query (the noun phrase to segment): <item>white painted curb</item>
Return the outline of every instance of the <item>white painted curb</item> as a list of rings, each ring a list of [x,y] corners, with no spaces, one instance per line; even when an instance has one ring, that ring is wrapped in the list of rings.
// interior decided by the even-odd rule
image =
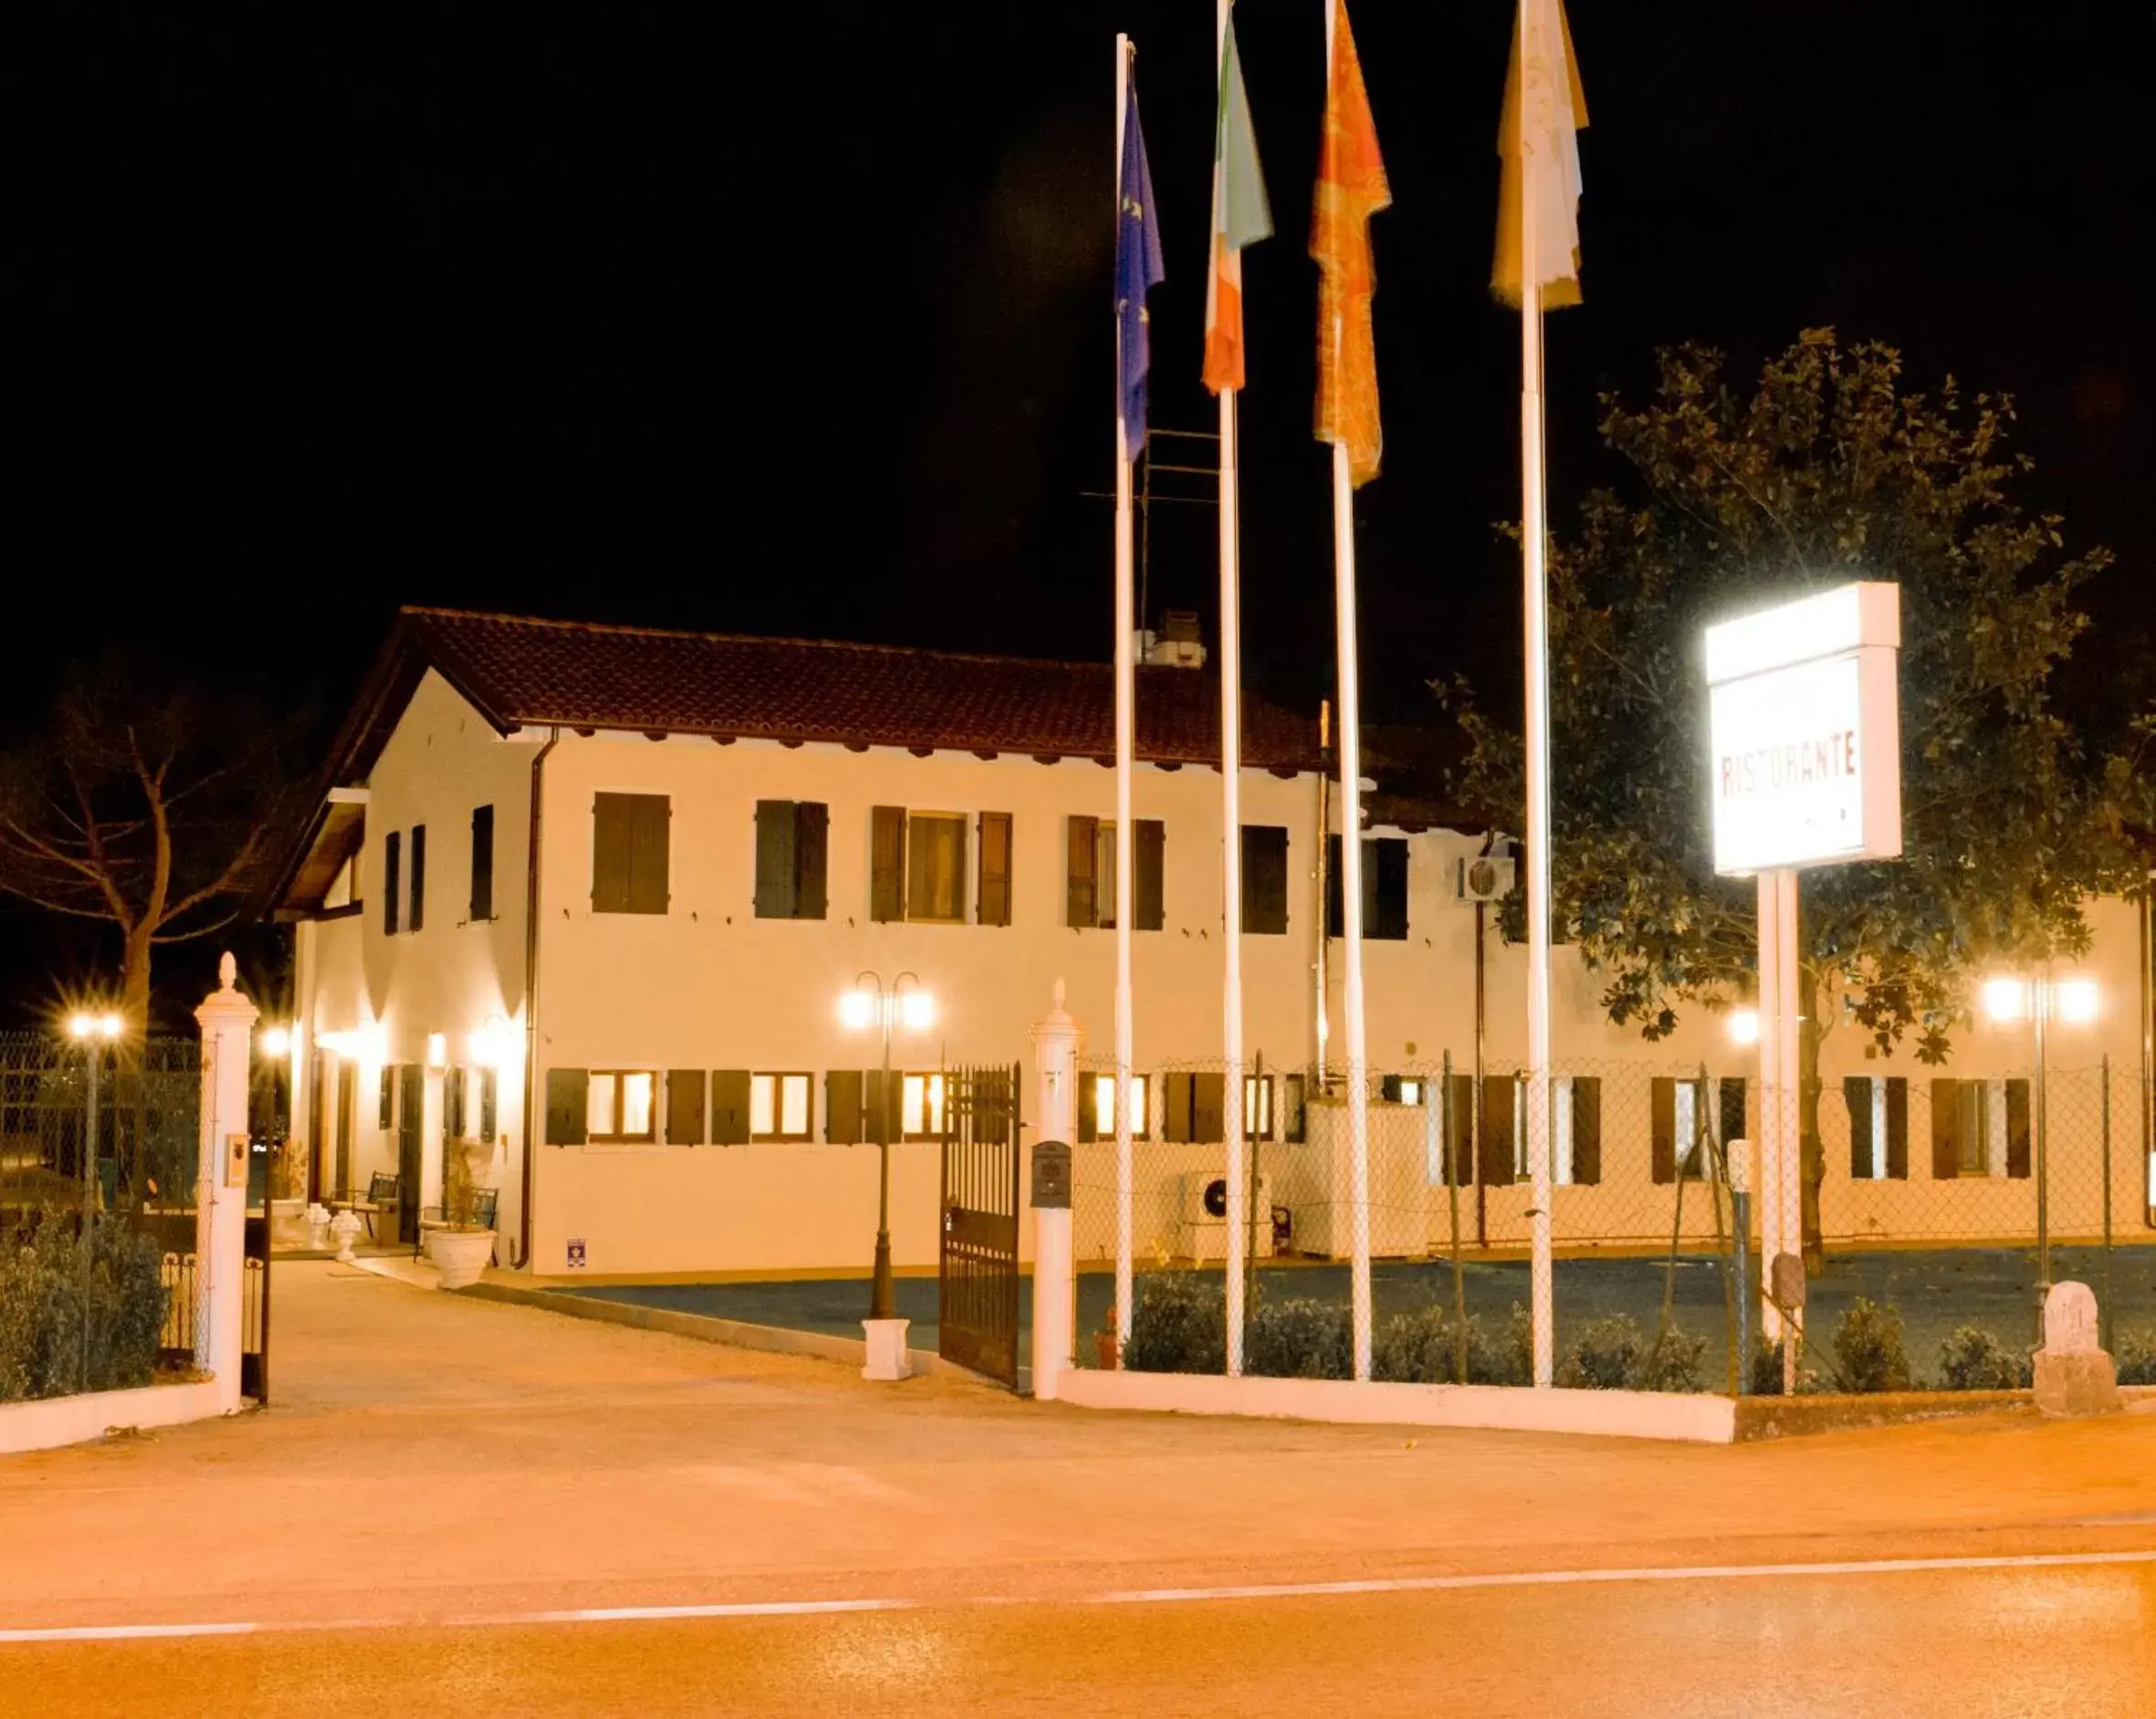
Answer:
[[[217,1417],[225,1412],[215,1379],[202,1379],[181,1384],[162,1385],[0,1404],[0,1454],[39,1451],[99,1439],[111,1430],[161,1428]]]
[[[1086,1408],[1303,1420],[1323,1422],[1553,1432],[1719,1443],[1733,1441],[1736,1404],[1729,1398],[1706,1394],[1393,1383],[1189,1375],[1076,1368],[1059,1375],[1060,1400]]]

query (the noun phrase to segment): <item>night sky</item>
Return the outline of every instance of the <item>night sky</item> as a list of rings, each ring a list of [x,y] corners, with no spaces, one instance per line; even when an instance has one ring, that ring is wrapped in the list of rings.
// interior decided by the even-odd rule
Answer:
[[[276,677],[286,696],[334,715],[401,601],[1103,659],[1109,645],[1112,422],[1113,33],[1132,33],[1170,278],[1154,298],[1156,425],[1210,429],[1213,407],[1198,382],[1213,96],[1212,5],[998,4],[928,6],[70,5],[15,19],[1,63],[0,550],[11,599],[0,725],[34,717],[58,655],[128,634]],[[2015,393],[2036,505],[2066,515],[2071,546],[2113,546],[2084,675],[2114,690],[2146,679],[2152,413],[2146,231],[2154,200],[2145,89],[2156,37],[2147,3],[2006,7],[1916,0],[1574,0],[1570,12],[1593,123],[1583,139],[1585,307],[1550,319],[1554,520],[1613,469],[1592,432],[1596,393],[1644,389],[1656,345],[1699,337],[1751,368],[1810,324],[1900,344],[1914,379]],[[1517,512],[1517,320],[1487,298],[1510,0],[1359,0],[1353,16],[1396,204],[1376,225],[1387,467],[1358,504],[1373,713],[1427,716],[1426,677],[1470,670],[1509,703],[1517,681],[1517,560],[1491,528]],[[1315,270],[1305,251],[1323,89],[1323,0],[1244,0],[1238,25],[1278,235],[1245,259],[1252,349],[1244,409],[1246,647],[1251,682],[1305,707],[1327,690],[1332,625],[1326,456],[1310,437]],[[1154,537],[1152,606],[1214,607],[1210,511],[1162,507]]]

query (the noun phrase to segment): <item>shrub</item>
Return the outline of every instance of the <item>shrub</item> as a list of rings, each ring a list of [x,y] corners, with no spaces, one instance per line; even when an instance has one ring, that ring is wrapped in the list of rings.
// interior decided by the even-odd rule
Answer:
[[[1372,1374],[1374,1378],[1397,1382],[1436,1383],[1453,1381],[1457,1351],[1453,1328],[1446,1318],[1442,1306],[1433,1301],[1411,1310],[1392,1315],[1374,1335]]]
[[[1859,1295],[1837,1324],[1832,1344],[1843,1386],[1853,1392],[1901,1391],[1911,1388],[1911,1377],[1899,1309],[1877,1305]]]
[[[1244,1352],[1245,1372],[1268,1377],[1345,1379],[1353,1376],[1352,1317],[1347,1306],[1306,1298],[1262,1302],[1247,1322]]]
[[[2114,1336],[2117,1378],[2119,1385],[2156,1385],[2156,1324],[2120,1328]]]
[[[1940,1352],[1940,1386],[1948,1390],[2004,1390],[2027,1385],[2032,1368],[2026,1359],[2015,1356],[1989,1331],[1971,1324],[1955,1328],[1942,1340]]]
[[[78,1219],[49,1211],[0,1253],[0,1401],[146,1385],[153,1375],[166,1305],[158,1251],[152,1242],[109,1219],[91,1219],[86,1272]]]
[[[1144,1276],[1138,1282],[1130,1337],[1123,1357],[1126,1368],[1151,1372],[1223,1373],[1226,1365],[1224,1283],[1220,1276],[1190,1272],[1166,1272]]]
[[[1783,1395],[1783,1345],[1762,1340],[1753,1352],[1751,1388],[1753,1395],[1775,1396]],[[1796,1386],[1797,1395],[1815,1393],[1824,1389],[1816,1370],[1804,1366],[1800,1347]]]
[[[1656,1391],[1700,1392],[1707,1389],[1702,1372],[1706,1336],[1690,1335],[1673,1324],[1648,1350],[1634,1388]]]
[[[1556,1370],[1556,1384],[1573,1388],[1613,1389],[1629,1388],[1639,1374],[1648,1348],[1637,1322],[1628,1315],[1619,1314],[1588,1322],[1581,1329],[1572,1349]]]

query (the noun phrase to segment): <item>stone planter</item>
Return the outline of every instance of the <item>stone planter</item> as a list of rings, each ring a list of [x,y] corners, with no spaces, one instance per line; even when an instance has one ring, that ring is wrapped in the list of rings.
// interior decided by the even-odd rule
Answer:
[[[431,1256],[440,1274],[440,1287],[446,1289],[461,1288],[477,1282],[491,1260],[496,1240],[495,1231],[438,1229],[432,1232]]]

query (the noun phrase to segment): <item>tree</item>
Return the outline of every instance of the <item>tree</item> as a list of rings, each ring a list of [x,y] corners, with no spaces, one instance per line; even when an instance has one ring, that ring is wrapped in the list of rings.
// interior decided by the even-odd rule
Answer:
[[[139,1030],[147,1021],[153,952],[157,947],[209,935],[235,918],[264,854],[273,807],[286,779],[279,768],[280,729],[263,702],[246,688],[190,682],[147,652],[115,651],[65,676],[43,733],[0,757],[0,889],[57,914],[106,923],[118,930],[122,949],[120,1010]]]
[[[2085,898],[2128,886],[2140,866],[2125,830],[2146,821],[2131,757],[2080,739],[2050,704],[2050,681],[2085,624],[2075,592],[2110,561],[2104,550],[2068,557],[2057,517],[2027,514],[2010,493],[2031,462],[2006,447],[2013,404],[2001,394],[1964,402],[1951,377],[1935,396],[1904,390],[1897,351],[1815,330],[1767,363],[1748,395],[1727,383],[1721,355],[1695,345],[1661,353],[1655,401],[1637,411],[1605,394],[1600,433],[1638,480],[1634,496],[1599,489],[1585,501],[1576,539],[1553,546],[1550,578],[1554,907],[1606,984],[1608,1017],[1655,1040],[1673,1029],[1680,1002],[1720,1009],[1750,986],[1757,958],[1753,886],[1714,875],[1703,770],[1707,706],[1699,643],[1707,623],[1862,577],[1900,583],[1903,858],[1815,869],[1803,873],[1799,917],[1806,1253],[1817,1259],[1819,1046],[1845,1018],[1885,1051],[1910,1038],[1921,1061],[1942,1063],[1983,967],[2086,950]],[[1520,745],[1459,689],[1470,749],[1463,784],[1481,803],[1519,813]]]

